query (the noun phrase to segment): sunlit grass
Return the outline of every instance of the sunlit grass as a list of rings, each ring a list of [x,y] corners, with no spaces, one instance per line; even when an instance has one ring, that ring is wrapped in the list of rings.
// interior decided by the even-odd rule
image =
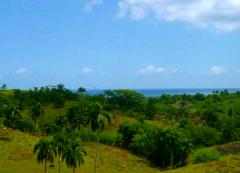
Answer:
[[[36,173],[44,171],[44,165],[38,164],[36,160],[36,157],[33,153],[33,149],[34,145],[40,138],[33,136],[17,131],[8,130],[9,140],[0,141],[0,173]],[[144,172],[152,173],[159,172],[159,170],[151,167],[149,161],[146,160],[132,154],[126,150],[104,145],[100,145],[101,151],[98,170],[99,173],[103,173],[107,172],[116,173],[120,172],[129,173],[146,173]],[[84,165],[78,168],[76,172],[92,172],[93,166],[94,156],[95,158],[96,145],[93,143],[83,143],[84,147],[86,148],[87,154]],[[63,163],[62,172],[67,173],[73,171],[67,167]],[[49,168],[49,173],[57,172],[58,168],[56,163],[54,168]]]

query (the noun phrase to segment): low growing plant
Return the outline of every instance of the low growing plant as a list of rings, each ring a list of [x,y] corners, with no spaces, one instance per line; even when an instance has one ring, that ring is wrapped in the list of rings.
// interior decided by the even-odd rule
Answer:
[[[205,163],[209,161],[214,161],[219,160],[220,156],[220,153],[214,149],[202,148],[197,150],[193,153],[192,158],[193,163]]]

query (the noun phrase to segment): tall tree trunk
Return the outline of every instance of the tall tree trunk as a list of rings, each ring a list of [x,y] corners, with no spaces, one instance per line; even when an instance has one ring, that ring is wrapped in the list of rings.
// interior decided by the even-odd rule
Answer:
[[[73,165],[73,173],[75,173],[75,167]]]
[[[95,157],[94,166],[93,173],[96,173],[97,165],[97,163],[99,155],[99,150],[100,136],[100,130],[98,130],[97,141],[96,149],[96,153]]]
[[[45,173],[47,173],[47,162],[45,158]]]
[[[59,166],[58,172],[61,173],[61,159],[59,155],[58,164],[58,168]]]
[[[174,168],[173,157],[173,150],[171,150],[171,164],[172,170]]]

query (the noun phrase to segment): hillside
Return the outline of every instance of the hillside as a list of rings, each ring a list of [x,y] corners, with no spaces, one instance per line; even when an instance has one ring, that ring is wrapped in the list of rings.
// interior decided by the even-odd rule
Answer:
[[[237,142],[226,145],[217,146],[217,148],[228,150],[228,155],[222,155],[219,161],[214,161],[202,164],[194,164],[190,163],[186,166],[178,169],[166,171],[153,167],[148,161],[137,156],[133,154],[126,150],[110,146],[105,145],[101,145],[101,159],[99,162],[99,168],[97,169],[99,173],[109,172],[114,173],[156,173],[160,172],[171,173],[216,173],[214,172],[223,173],[238,173],[240,170],[240,153],[231,154],[229,153],[236,152],[236,147],[240,147],[240,142],[235,143]],[[36,160],[35,156],[32,151],[34,145],[38,140],[39,138],[22,132],[10,130],[1,130],[0,133],[0,173],[39,173],[43,172],[43,164],[38,164]],[[77,169],[77,172],[84,172],[88,173],[92,172],[92,169],[95,152],[95,143],[84,143],[87,152],[87,156],[84,165]],[[65,173],[72,172],[72,170],[63,165],[62,170]],[[57,172],[57,165],[54,167],[50,168],[48,172],[50,173]]]
[[[122,173],[143,172],[167,172],[171,173],[212,172],[239,172],[239,149],[240,131],[240,93],[217,92],[206,96],[202,94],[190,95],[163,95],[159,97],[149,98],[131,90],[120,90],[106,91],[105,95],[89,95],[82,93],[75,93],[59,85],[55,88],[42,87],[27,91],[15,90],[5,90],[0,92],[0,172],[7,173],[24,172],[44,172],[44,165],[37,163],[33,150],[34,146],[42,138],[55,148],[59,141],[54,141],[57,135],[63,135],[68,141],[62,146],[67,147],[80,137],[82,142],[78,142],[79,147],[84,146],[87,153],[84,164],[75,170],[79,172],[92,172],[96,154],[96,140],[101,143],[101,153],[98,159],[98,172]],[[207,163],[193,164],[194,156],[202,148],[216,148],[218,155],[223,154],[212,162],[208,155]],[[49,167],[49,172],[56,172],[59,165],[55,163]],[[61,172],[73,172],[64,164]],[[200,154],[205,157],[206,152]],[[66,153],[66,148],[61,151]]]
[[[44,164],[38,164],[35,157],[33,153],[33,149],[34,145],[38,140],[39,138],[28,134],[17,131],[7,130],[0,130],[0,173],[7,173],[42,173],[44,169]],[[152,173],[159,172],[159,170],[150,166],[150,163],[146,160],[132,154],[126,150],[104,145],[101,145],[101,158],[98,170],[99,173],[103,173],[107,172],[116,173],[120,172],[127,173],[146,173],[144,172]],[[94,143],[84,143],[87,153],[86,159],[84,165],[77,169],[77,172],[92,172],[93,166],[93,162],[95,154],[95,147],[96,147]],[[65,164],[61,171],[65,173],[72,172],[72,169],[68,169]],[[56,167],[50,168],[49,173],[57,172],[57,164]]]

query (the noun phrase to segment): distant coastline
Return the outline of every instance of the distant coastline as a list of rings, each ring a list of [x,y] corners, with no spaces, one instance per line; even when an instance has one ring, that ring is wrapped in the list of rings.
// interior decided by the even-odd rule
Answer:
[[[201,93],[205,95],[211,94],[215,91],[222,91],[225,89],[226,89],[230,92],[235,92],[240,91],[240,88],[210,88],[188,89],[183,89],[179,88],[181,89],[131,89],[133,90],[143,94],[144,96],[149,97],[155,97],[160,96],[164,94],[176,95],[183,94],[188,94],[193,95],[197,93]],[[94,95],[99,94],[103,94],[106,89],[88,89],[87,92],[87,94]]]

